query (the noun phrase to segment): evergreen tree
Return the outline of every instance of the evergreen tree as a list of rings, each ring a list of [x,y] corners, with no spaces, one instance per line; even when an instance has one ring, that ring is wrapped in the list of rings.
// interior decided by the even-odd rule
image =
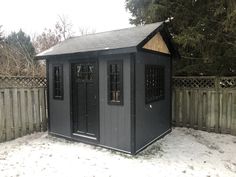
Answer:
[[[31,41],[31,40],[30,36],[26,35],[21,29],[20,31],[16,33],[17,32],[13,32],[8,36],[7,36],[6,40],[5,40],[8,45],[15,47],[21,52],[28,56],[28,59],[32,60],[35,54],[35,49]]]
[[[136,25],[141,24],[146,24],[158,21],[167,21],[171,33],[175,41],[178,45],[183,59],[174,66],[175,70],[175,74],[180,75],[236,75],[236,0],[193,0],[189,1],[181,0],[126,0],[126,8],[131,12],[133,18],[129,20],[131,23]]]

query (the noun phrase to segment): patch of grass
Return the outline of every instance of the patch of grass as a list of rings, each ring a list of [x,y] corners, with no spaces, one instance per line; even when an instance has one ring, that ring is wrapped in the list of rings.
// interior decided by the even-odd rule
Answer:
[[[165,153],[163,149],[162,148],[162,143],[156,143],[150,146],[146,149],[138,154],[137,157],[138,158],[143,157],[141,158],[149,159],[156,158],[156,156],[162,157],[164,154]]]

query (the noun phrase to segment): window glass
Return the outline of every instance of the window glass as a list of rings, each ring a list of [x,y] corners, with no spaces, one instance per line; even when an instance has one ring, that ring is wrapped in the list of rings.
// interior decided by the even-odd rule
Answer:
[[[111,61],[113,62],[108,62],[108,103],[111,104],[123,104],[123,68],[122,68],[123,66],[122,61]]]
[[[54,66],[53,67],[53,95],[54,99],[63,99],[63,69],[62,65],[56,65]]]
[[[164,97],[164,90],[165,70],[163,66],[157,65],[145,65],[145,98],[146,104],[149,103],[154,102],[160,99],[163,99]]]
[[[80,81],[92,81],[94,76],[94,65],[90,64],[78,64],[76,67],[77,76]]]

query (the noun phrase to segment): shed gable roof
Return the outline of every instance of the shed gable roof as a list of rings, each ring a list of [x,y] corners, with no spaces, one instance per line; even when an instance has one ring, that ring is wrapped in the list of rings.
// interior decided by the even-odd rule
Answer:
[[[40,53],[35,57],[40,58],[41,58],[60,55],[69,54],[81,53],[86,52],[105,51],[109,50],[122,49],[126,48],[135,47],[139,45],[142,42],[149,36],[163,25],[163,22],[158,22],[156,23],[134,27],[123,29],[111,31],[92,34],[83,36],[73,37],[62,42],[41,53]]]

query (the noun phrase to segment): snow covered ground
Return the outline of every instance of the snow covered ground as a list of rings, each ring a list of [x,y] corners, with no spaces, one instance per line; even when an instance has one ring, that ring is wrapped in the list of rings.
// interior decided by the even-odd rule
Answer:
[[[76,142],[72,142],[50,136],[45,133],[37,133],[8,142],[0,144],[0,177],[9,176],[49,177],[58,176],[63,176],[70,177],[74,176],[89,177],[98,176],[104,177],[111,176],[120,177],[133,176],[138,177],[161,176],[175,176],[218,177],[236,177],[236,137],[228,135],[223,135],[199,131],[183,128],[174,128],[172,132],[164,138],[158,141],[136,156],[132,156],[98,147]]]

